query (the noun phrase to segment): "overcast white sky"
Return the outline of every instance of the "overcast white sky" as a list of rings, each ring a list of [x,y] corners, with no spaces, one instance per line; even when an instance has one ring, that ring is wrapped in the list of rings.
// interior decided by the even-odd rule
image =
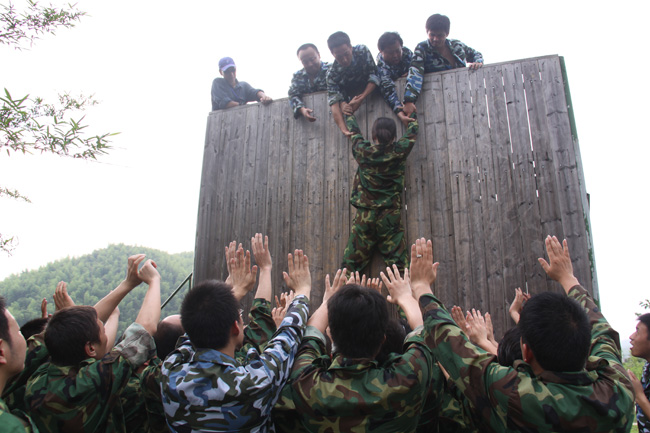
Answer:
[[[212,79],[218,76],[218,58],[231,55],[238,65],[238,78],[261,88],[274,98],[285,98],[292,73],[301,67],[294,50],[305,41],[317,44],[325,61],[332,61],[326,45],[327,36],[339,29],[348,32],[354,44],[366,44],[375,55],[377,38],[385,31],[399,31],[409,49],[426,38],[424,24],[429,14],[442,13],[451,17],[451,36],[482,52],[487,64],[556,53],[565,57],[581,148],[587,188],[591,196],[591,217],[603,313],[620,333],[624,346],[635,325],[634,315],[641,300],[650,297],[641,272],[647,266],[648,208],[642,193],[650,150],[647,133],[649,91],[644,79],[650,64],[645,52],[648,39],[644,14],[636,13],[638,3],[626,0],[604,8],[604,3],[580,1],[567,2],[475,1],[433,3],[429,1],[389,2],[329,1],[325,2],[253,1],[242,2],[100,1],[79,0],[77,6],[91,14],[74,28],[39,40],[31,50],[19,51],[0,45],[1,83],[14,94],[50,97],[62,92],[93,94],[102,104],[87,112],[87,122],[94,133],[121,132],[113,141],[114,149],[97,163],[45,156],[0,155],[0,185],[17,189],[32,199],[32,205],[0,198],[0,233],[18,236],[20,244],[11,257],[0,255],[0,278],[36,268],[62,257],[84,255],[112,243],[135,244],[173,252],[193,251],[204,139]],[[23,0],[13,2],[21,9]]]

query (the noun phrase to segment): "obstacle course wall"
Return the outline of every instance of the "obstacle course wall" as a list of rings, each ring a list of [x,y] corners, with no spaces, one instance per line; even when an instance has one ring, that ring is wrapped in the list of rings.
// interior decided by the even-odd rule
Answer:
[[[550,233],[568,239],[575,272],[580,282],[598,298],[597,284],[589,221],[588,201],[571,109],[565,68],[561,56],[548,56],[483,66],[478,72],[463,69],[425,75],[422,94],[417,104],[420,127],[419,138],[409,158],[406,173],[403,216],[409,245],[418,237],[432,238],[435,258],[441,263],[434,291],[448,307],[478,308],[491,313],[499,336],[511,325],[507,309],[516,287],[528,288],[531,293],[559,289],[558,284],[548,281],[536,258],[544,256],[544,237]],[[306,105],[313,108],[318,122],[294,119],[286,97],[265,107],[257,104],[213,112],[208,116],[195,250],[195,281],[226,278],[224,247],[234,238],[250,250],[250,238],[256,231],[269,235],[274,266],[273,289],[275,294],[282,292],[282,271],[287,269],[287,253],[302,248],[310,259],[313,280],[312,309],[321,304],[325,273],[333,274],[340,265],[355,210],[348,202],[356,165],[348,142],[331,118],[325,92],[306,96]],[[368,138],[373,121],[381,115],[396,118],[378,94],[367,99],[356,114],[362,131]],[[375,259],[370,273],[375,277],[382,264]],[[398,83],[398,93],[403,96],[404,80]],[[252,294],[243,302],[248,309],[252,300]],[[404,133],[398,121],[398,133]]]

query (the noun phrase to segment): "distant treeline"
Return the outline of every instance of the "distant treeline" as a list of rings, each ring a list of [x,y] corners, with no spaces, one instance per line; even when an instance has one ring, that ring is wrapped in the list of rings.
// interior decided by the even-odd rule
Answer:
[[[172,254],[150,248],[117,244],[77,258],[67,258],[51,263],[34,271],[26,271],[18,275],[11,276],[0,282],[0,295],[5,297],[10,311],[21,326],[27,321],[41,316],[40,304],[43,298],[48,298],[48,313],[54,313],[54,304],[52,296],[58,282],[63,281],[68,282],[68,293],[77,305],[93,305],[121,282],[126,277],[127,260],[130,255],[142,253],[156,262],[161,276],[161,296],[163,302],[183,280],[192,272],[194,252]],[[120,310],[120,333],[136,318],[147,288],[147,284],[141,284],[128,295],[119,306]],[[163,310],[163,316],[179,312],[181,303],[186,287]]]

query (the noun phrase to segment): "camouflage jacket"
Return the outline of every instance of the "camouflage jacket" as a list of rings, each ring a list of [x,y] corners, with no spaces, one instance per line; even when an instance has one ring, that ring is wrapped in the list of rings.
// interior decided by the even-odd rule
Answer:
[[[166,433],[170,431],[167,424],[162,403],[161,392],[161,371],[162,361],[156,356],[143,371],[141,375],[141,391],[145,406],[147,424],[146,425],[147,431],[151,433]]]
[[[49,353],[43,341],[44,333],[40,333],[32,336],[27,341],[27,345],[25,362],[25,366],[21,373],[13,377],[7,384],[2,394],[2,398],[12,411],[17,410],[24,412],[27,410],[24,400],[26,385],[28,380],[41,365],[49,362]]]
[[[259,101],[257,94],[262,89],[256,89],[246,82],[238,81],[237,82],[234,88],[223,78],[219,77],[213,80],[211,91],[212,111],[223,109],[227,108],[227,104],[233,100],[241,105],[245,105],[248,102]]]
[[[272,316],[272,309],[271,302],[265,299],[257,298],[253,300],[249,316],[249,323],[244,330],[244,339],[242,348],[236,351],[235,358],[242,363],[245,362],[248,351],[252,348],[256,349],[258,352],[262,352],[268,342],[273,336],[277,328]]]
[[[396,91],[396,87],[394,81],[406,75],[409,71],[413,55],[412,51],[406,47],[402,47],[402,57],[400,63],[396,65],[390,65],[385,62],[381,53],[377,54],[377,67],[380,84],[380,88],[383,98],[396,114],[402,105]]]
[[[394,207],[401,208],[401,194],[404,189],[404,178],[406,166],[406,160],[414,145],[417,137],[418,127],[418,120],[410,122],[405,135],[396,142],[388,145],[374,144],[364,139],[362,135],[354,115],[345,117],[348,129],[354,134],[350,137],[352,144],[352,154],[359,165],[354,180],[350,201],[352,205],[358,208],[381,208]],[[416,117],[414,112],[411,117]]]
[[[639,433],[650,433],[650,421],[647,416],[643,413],[642,409],[637,405],[637,421],[638,429]],[[645,367],[644,365],[641,381],[644,390],[644,394],[650,399],[650,363],[646,362]]]
[[[127,384],[133,370],[152,357],[155,350],[154,340],[141,325],[134,323],[125,330],[124,339],[100,360],[89,358],[77,366],[59,366],[49,363],[42,365],[27,382],[25,401],[27,409],[41,432],[75,431],[80,432],[126,432],[123,408],[120,401],[121,394]]]
[[[405,352],[401,355],[394,354],[380,366],[374,359],[351,359],[337,353],[332,360],[327,353],[323,334],[315,328],[308,327],[290,377],[274,410],[274,421],[279,432],[391,432],[412,432],[416,430],[423,410],[431,419],[432,413],[425,408],[439,406],[444,377],[424,339],[429,330],[417,329],[407,336],[405,343]]]
[[[351,65],[344,68],[336,60],[329,69],[327,76],[328,104],[331,106],[338,102],[344,101],[349,102],[350,99],[364,91],[368,83],[373,83],[379,86],[380,84],[376,65],[371,53],[365,45],[358,45],[353,47],[353,59]]]
[[[428,40],[419,43],[415,49],[408,76],[405,92],[404,102],[416,102],[420,94],[423,80],[423,74],[432,72],[436,72],[463,67],[469,62],[474,63],[474,62],[483,63],[483,58],[481,53],[469,47],[460,41],[452,39],[447,39],[446,44],[450,49],[456,61],[456,65],[452,65],[441,55],[433,48]]]
[[[133,370],[120,396],[121,404],[124,412],[125,426],[126,431],[130,433],[143,433],[148,432],[148,423],[147,412],[145,402],[145,397],[143,391],[141,374]]]
[[[500,366],[495,357],[470,343],[439,300],[431,295],[421,296],[420,301],[426,326],[432,323],[434,330],[427,342],[460,391],[471,406],[475,421],[481,432],[525,431],[530,432],[587,431],[594,433],[599,432],[629,432],[634,417],[632,388],[621,361],[618,333],[612,329],[584,288],[575,285],[568,294],[586,309],[592,328],[592,342],[590,355],[585,369],[578,372],[557,372],[545,371],[537,376],[529,365],[522,361],[516,361],[513,368]]]
[[[299,108],[306,107],[302,100],[302,96],[308,94],[327,90],[327,80],[326,82],[327,73],[330,67],[329,63],[321,61],[321,68],[314,80],[312,82],[304,68],[294,73],[288,93],[290,105],[296,119],[301,115]]]
[[[164,361],[162,369],[162,399],[168,423],[173,431],[192,432],[198,431],[227,432],[237,431],[258,432],[275,431],[269,414],[278,397],[279,391],[287,380],[309,313],[307,296],[296,296],[278,330],[261,353],[253,347],[249,350],[245,362],[241,362],[216,350],[195,348],[187,338]]]
[[[30,433],[32,432],[37,433],[39,431],[30,418],[25,414],[17,410],[11,411],[4,401],[0,398],[0,431],[3,433]]]

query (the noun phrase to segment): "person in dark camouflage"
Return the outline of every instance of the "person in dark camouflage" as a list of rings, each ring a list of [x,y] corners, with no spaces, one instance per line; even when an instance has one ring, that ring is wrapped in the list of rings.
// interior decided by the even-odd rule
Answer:
[[[642,377],[640,381],[633,372],[628,370],[629,377],[633,385],[636,402],[637,424],[639,432],[650,433],[650,333],[650,312],[637,317],[638,321],[635,332],[629,337],[631,345],[630,352],[631,355],[645,360],[646,362],[643,368]]]
[[[418,123],[413,114],[405,135],[395,142],[396,134],[396,124],[392,119],[380,118],[375,121],[372,131],[372,138],[375,144],[364,139],[354,116],[347,117],[347,126],[351,132],[352,152],[358,164],[351,195],[350,202],[357,210],[348,242],[343,255],[342,266],[350,271],[362,271],[368,264],[376,247],[382,255],[388,267],[396,263],[401,270],[407,266],[406,241],[401,216],[401,194],[404,189],[404,178],[406,166],[406,160],[416,141],[418,129]]]
[[[457,40],[447,38],[450,28],[449,18],[443,15],[435,14],[427,18],[426,27],[428,39],[420,43],[416,46],[408,75],[403,105],[405,114],[409,115],[415,111],[415,104],[421,92],[423,80],[423,74],[458,68],[468,67],[475,70],[482,66],[484,62],[482,54],[472,48]]]
[[[45,347],[51,358],[51,362],[41,365],[26,383],[25,402],[40,432],[78,431],[83,432],[126,432],[124,413],[120,397],[133,371],[154,355],[154,343],[152,337],[160,316],[160,276],[153,261],[149,260],[138,271],[138,265],[145,259],[143,254],[129,257],[127,277],[121,284],[93,307],[83,306],[73,306],[61,309],[52,316],[44,334]],[[117,323],[117,307],[120,301],[141,282],[147,283],[149,287],[135,322],[127,328],[121,342],[112,349]]]
[[[403,45],[403,40],[397,32],[386,32],[378,39],[378,48],[380,52],[377,56],[377,68],[380,81],[380,89],[383,97],[386,102],[400,119],[405,126],[412,119],[403,113],[402,103],[397,95],[396,88],[394,81],[399,78],[406,77],[410,68],[413,55],[412,51]]]
[[[547,292],[535,295],[523,306],[520,322],[523,360],[515,361],[513,368],[499,365],[495,357],[469,342],[444,306],[433,294],[431,288],[437,274],[437,264],[433,263],[432,242],[419,239],[411,253],[411,286],[423,312],[425,327],[432,326],[432,331],[426,339],[428,345],[466,399],[478,428],[483,432],[523,431],[534,432],[629,432],[634,418],[632,386],[622,364],[618,335],[609,325],[588,293],[575,278],[566,241],[562,244],[554,236],[545,238],[549,262],[540,258],[542,266],[550,278],[559,282],[566,294]]]
[[[348,129],[342,115],[352,115],[359,107],[365,98],[373,92],[380,83],[375,62],[369,49],[364,45],[351,46],[350,37],[345,33],[340,31],[332,34],[328,39],[328,46],[335,59],[327,74],[328,101],[335,123],[346,136],[353,135]]]
[[[162,372],[163,403],[168,423],[172,431],[274,431],[270,412],[278,397],[278,393],[288,377],[308,315],[308,297],[311,291],[311,280],[308,260],[301,250],[296,250],[293,256],[289,254],[289,273],[284,274],[285,284],[296,291],[296,296],[278,330],[262,351],[252,346],[242,361],[235,355],[244,342],[244,328],[235,294],[249,292],[255,284],[257,266],[251,268],[249,251],[244,255],[238,251],[229,266],[229,279],[233,285],[215,281],[207,281],[196,286],[186,295],[181,308],[181,320],[187,335],[163,363]],[[270,266],[268,276],[260,275],[260,289],[270,293]],[[261,270],[271,265],[270,258],[259,260],[254,254]],[[268,252],[268,240],[261,247]],[[256,243],[260,247],[261,236]]]
[[[321,61],[320,54],[317,48],[314,44],[308,43],[300,46],[297,51],[297,55],[304,68],[294,73],[288,93],[289,97],[289,102],[296,119],[301,116],[311,122],[317,121],[312,108],[306,107],[301,96],[311,93],[327,90],[327,83],[326,78],[330,65],[329,63]]]

